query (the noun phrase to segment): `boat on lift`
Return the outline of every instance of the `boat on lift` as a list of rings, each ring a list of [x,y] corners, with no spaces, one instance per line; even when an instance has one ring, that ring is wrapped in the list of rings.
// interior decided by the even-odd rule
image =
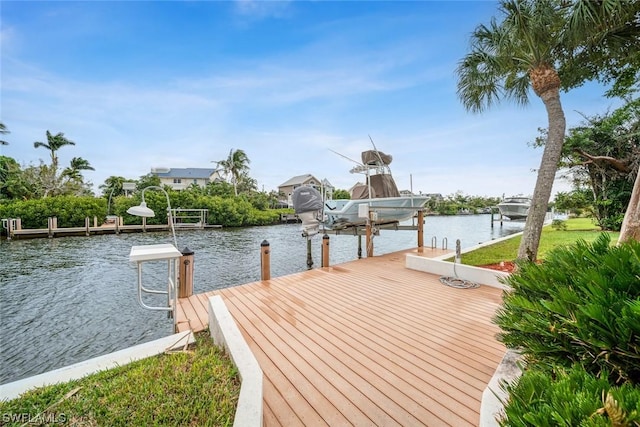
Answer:
[[[513,197],[506,198],[500,203],[497,206],[502,216],[509,218],[511,220],[522,220],[527,218],[531,204],[531,198],[522,196],[511,196]]]
[[[418,209],[424,208],[429,196],[417,195],[401,195],[391,174],[389,166],[392,160],[391,156],[374,149],[362,152],[362,163],[353,161],[359,165],[351,169],[350,173],[361,173],[366,175],[365,184],[358,184],[351,190],[351,199],[339,200],[323,200],[319,192],[311,187],[299,187],[294,190],[292,197],[294,208],[302,222],[303,235],[310,236],[319,232],[321,227],[325,229],[336,230],[366,225],[367,220],[378,225],[397,223],[412,218]]]

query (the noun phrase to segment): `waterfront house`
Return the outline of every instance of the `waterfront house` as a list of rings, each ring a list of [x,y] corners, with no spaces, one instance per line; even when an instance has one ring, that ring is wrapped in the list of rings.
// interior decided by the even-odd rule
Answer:
[[[287,203],[289,207],[292,207],[291,195],[296,188],[303,186],[309,186],[314,188],[321,192],[325,197],[327,199],[331,199],[334,188],[327,179],[320,180],[310,174],[305,174],[303,175],[295,176],[286,181],[278,186],[278,192],[283,202]]]
[[[213,168],[161,168],[160,167],[151,169],[152,174],[159,177],[162,185],[166,185],[175,190],[183,190],[194,184],[204,188],[209,183],[223,180],[220,174],[220,170]]]

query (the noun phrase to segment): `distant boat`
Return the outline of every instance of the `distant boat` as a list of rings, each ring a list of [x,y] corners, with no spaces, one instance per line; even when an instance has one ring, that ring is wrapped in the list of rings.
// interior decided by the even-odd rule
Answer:
[[[519,196],[514,196],[505,199],[497,205],[500,212],[502,216],[507,217],[512,220],[519,220],[526,219],[528,215],[531,204],[531,198],[527,197]]]
[[[337,230],[366,224],[370,217],[375,224],[383,224],[396,223],[412,218],[416,211],[424,207],[429,197],[424,195],[400,195],[389,168],[392,157],[375,149],[362,152],[362,163],[352,169],[351,173],[366,173],[366,183],[354,186],[351,193],[353,199],[339,200],[322,200],[319,192],[311,187],[297,187],[292,194],[292,199],[295,211],[301,219],[303,227],[303,234],[309,236],[319,232],[320,225],[327,229]]]

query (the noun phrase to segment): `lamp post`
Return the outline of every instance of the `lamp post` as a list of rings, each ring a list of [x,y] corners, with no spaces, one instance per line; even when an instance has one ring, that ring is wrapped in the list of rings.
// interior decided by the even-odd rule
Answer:
[[[154,211],[147,207],[144,197],[145,191],[149,189],[157,189],[161,191],[165,194],[167,202],[167,207],[168,219],[172,233],[175,247],[177,249],[178,246],[174,227],[169,196],[167,192],[162,187],[158,186],[147,186],[142,191],[141,199],[141,204],[137,206],[132,206],[126,212],[132,215],[143,217],[154,217],[155,215]]]
[[[115,191],[116,187],[114,186],[111,191],[109,197],[108,202],[108,206],[106,220],[109,225],[111,221],[116,222],[118,217],[116,216],[112,216],[111,213],[111,205],[112,197]]]
[[[115,190],[115,186],[114,186],[111,191],[109,197],[108,202],[108,206],[107,217],[111,216],[110,215],[110,211],[111,203],[112,196]]]

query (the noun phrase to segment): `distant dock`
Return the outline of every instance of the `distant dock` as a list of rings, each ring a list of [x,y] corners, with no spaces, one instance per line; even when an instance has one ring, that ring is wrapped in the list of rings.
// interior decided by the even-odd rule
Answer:
[[[296,223],[300,222],[300,220],[297,214],[288,214],[282,213],[280,216],[280,222],[283,223]]]
[[[49,238],[69,236],[85,236],[96,235],[160,231],[170,231],[172,227],[168,224],[154,225],[146,224],[146,218],[143,218],[142,224],[132,225],[124,225],[122,217],[114,217],[113,220],[99,225],[97,218],[85,218],[85,225],[82,227],[57,227],[57,218],[50,217],[46,228],[28,229],[22,228],[21,219],[17,218],[2,219],[2,228],[8,240],[16,239]],[[200,223],[177,223],[173,225],[177,229],[201,229],[222,228],[222,225],[211,225]]]

